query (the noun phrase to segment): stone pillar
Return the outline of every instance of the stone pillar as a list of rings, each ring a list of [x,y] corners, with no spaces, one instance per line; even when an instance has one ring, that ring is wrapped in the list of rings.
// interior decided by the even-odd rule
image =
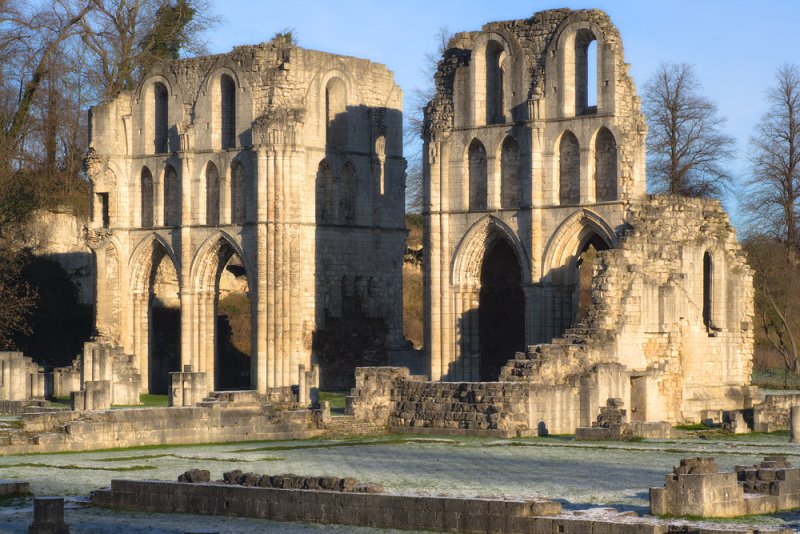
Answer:
[[[257,240],[255,264],[255,287],[250,289],[252,298],[256,298],[255,345],[251,359],[251,376],[255,377],[256,389],[261,393],[265,393],[268,387],[275,387],[275,382],[272,370],[273,361],[268,356],[269,351],[267,340],[267,316],[268,312],[267,293],[267,229],[265,224],[267,217],[267,185],[268,175],[267,168],[270,162],[264,146],[259,146],[257,150],[256,179],[257,188],[256,215]]]
[[[305,365],[298,365],[298,401],[301,405],[305,405],[309,403],[308,386],[309,386],[307,374]]]
[[[34,520],[28,530],[29,534],[69,534],[70,530],[64,521],[64,497],[36,497],[34,500]]]
[[[181,142],[183,151],[179,153],[181,165],[181,217],[180,240],[180,297],[181,328],[180,351],[182,365],[191,365],[194,351],[192,340],[197,324],[193,316],[192,300],[191,267],[192,262],[191,223],[192,197],[190,163],[189,154],[185,151],[188,147],[188,134],[183,134]]]
[[[424,309],[424,345],[429,361],[429,374],[432,381],[441,380],[444,370],[441,340],[442,321],[441,304],[441,260],[439,252],[441,248],[441,192],[442,186],[441,163],[441,142],[432,140],[425,142],[424,147],[429,167],[429,179],[428,188],[425,192],[425,203],[430,206],[430,213],[424,216],[425,230],[423,234],[425,238],[424,248],[429,253],[423,266]]]
[[[800,405],[796,405],[791,407],[790,412],[790,439],[792,443],[800,443]]]
[[[320,368],[319,364],[312,364],[311,369],[311,374],[309,388],[308,387],[309,400],[312,405],[315,405],[319,403],[319,390]]]

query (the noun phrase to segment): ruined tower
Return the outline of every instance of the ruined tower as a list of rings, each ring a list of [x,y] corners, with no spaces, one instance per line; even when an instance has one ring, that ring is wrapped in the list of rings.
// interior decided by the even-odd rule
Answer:
[[[624,399],[635,421],[698,419],[703,408],[746,408],[755,393],[748,388],[752,364],[752,276],[727,218],[717,202],[649,196],[645,192],[645,120],[624,56],[620,34],[603,11],[559,9],[536,13],[529,19],[487,23],[480,31],[456,33],[438,65],[435,96],[425,110],[424,149],[425,296],[424,301],[426,372],[433,381],[517,381],[532,384],[527,417],[559,433],[593,421],[597,410],[610,397]]]
[[[144,73],[138,85],[91,110],[91,152],[87,165],[92,187],[93,213],[87,236],[97,259],[97,329],[102,339],[135,356],[144,389],[164,391],[169,373],[188,365],[208,375],[209,388],[253,388],[261,392],[297,383],[299,365],[321,364],[322,387],[346,388],[356,365],[386,363],[389,351],[402,345],[401,264],[405,238],[403,193],[405,162],[402,153],[402,93],[385,66],[364,60],[273,43],[238,47],[226,54],[167,62]],[[252,338],[249,362],[228,373],[234,364],[220,354],[219,339],[223,326],[217,318],[221,283],[244,288],[249,299]],[[355,329],[352,324],[371,324],[369,331]]]

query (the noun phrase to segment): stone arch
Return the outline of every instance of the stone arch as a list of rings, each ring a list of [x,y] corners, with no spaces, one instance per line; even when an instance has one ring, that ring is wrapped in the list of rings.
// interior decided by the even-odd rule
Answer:
[[[347,89],[343,80],[338,77],[332,77],[326,83],[324,92],[326,133],[325,137],[327,149],[333,149],[342,151],[346,150],[348,143],[348,119],[347,115],[348,95]]]
[[[496,239],[501,238],[505,239],[513,249],[520,265],[523,283],[529,283],[531,279],[531,271],[527,253],[521,241],[514,231],[503,220],[491,215],[487,215],[478,221],[468,230],[459,243],[454,253],[451,268],[452,277],[451,284],[457,288],[477,288],[480,284],[480,269],[488,245]]]
[[[560,205],[574,205],[580,203],[580,170],[581,166],[580,157],[580,147],[577,137],[569,130],[565,130],[557,140],[558,167],[559,201]]]
[[[613,133],[603,125],[596,133],[592,144],[594,156],[594,173],[595,195],[596,201],[601,202],[618,200],[618,175],[617,144]]]
[[[153,135],[154,153],[158,154],[167,153],[169,147],[168,143],[169,139],[169,92],[163,82],[157,81],[152,84],[153,112],[152,118],[153,122]]]
[[[181,225],[181,187],[179,175],[173,165],[168,164],[164,167],[163,176],[163,225],[167,227],[175,227]]]
[[[574,271],[577,266],[578,256],[584,247],[594,239],[598,239],[604,244],[604,248],[614,248],[618,241],[616,234],[609,224],[597,213],[588,209],[582,209],[574,213],[560,224],[549,240],[545,248],[542,276],[543,281],[558,284],[575,284]]]
[[[494,381],[498,379],[502,367],[518,351],[524,350],[526,335],[526,299],[524,287],[530,283],[530,271],[526,253],[515,233],[502,221],[492,216],[487,216],[478,221],[463,238],[456,250],[451,271],[455,297],[454,321],[458,337],[455,357],[445,375],[444,380]]]
[[[129,319],[132,326],[133,340],[133,350],[146,391],[166,393],[168,388],[169,372],[180,370],[180,310],[177,317],[171,317],[172,342],[176,345],[173,350],[157,356],[154,340],[158,337],[154,327],[160,327],[165,323],[154,320],[153,299],[158,268],[165,261],[169,261],[176,275],[177,291],[180,295],[180,265],[173,251],[163,238],[157,234],[151,234],[139,242],[130,259],[129,268],[131,274],[130,283],[133,305],[131,306]]]
[[[212,389],[223,389],[247,387],[253,387],[256,383],[253,366],[241,356],[235,361],[229,361],[222,365],[221,335],[218,314],[221,275],[223,271],[235,255],[241,263],[249,294],[255,283],[252,265],[241,247],[231,235],[220,231],[208,237],[198,249],[192,260],[191,277],[193,299],[193,315],[195,324],[192,355],[194,368],[207,373],[208,386]],[[255,330],[252,322],[256,316],[256,305],[254,299],[249,299],[251,323],[250,348],[250,358],[254,349]],[[242,378],[241,373],[246,373],[245,383],[238,382]]]
[[[236,95],[237,87],[233,78],[225,72],[219,76],[219,90],[220,96],[219,100],[220,112],[220,145],[222,149],[232,148],[236,146]]]
[[[221,187],[219,170],[214,162],[208,161],[206,165],[205,174],[206,208],[206,217],[205,224],[209,226],[218,226],[220,223],[220,207]]]
[[[246,170],[241,160],[238,158],[232,161],[230,167],[230,211],[230,220],[232,224],[244,224],[247,219],[247,183],[248,183]]]
[[[471,211],[488,209],[488,164],[486,151],[484,145],[475,137],[470,143],[467,149],[466,157],[469,188],[469,210]]]
[[[505,137],[500,147],[501,198],[501,208],[506,209],[517,209],[520,205],[522,193],[520,179],[520,148],[518,143],[514,137],[510,135]]]
[[[497,40],[490,40],[487,44],[485,51],[486,58],[485,63],[486,68],[485,72],[486,90],[486,124],[501,124],[505,122],[505,111],[506,107],[505,103],[506,91],[505,82],[507,77],[506,72],[505,60],[507,55],[502,45]]]
[[[477,36],[472,51],[468,79],[462,75],[462,79],[472,93],[470,110],[471,120],[464,122],[460,121],[461,125],[474,124],[490,124],[507,122],[513,109],[519,102],[520,97],[525,92],[522,81],[524,77],[522,64],[524,55],[517,38],[510,32],[497,28]]]
[[[140,227],[147,229],[152,228],[154,224],[154,185],[152,173],[147,166],[143,166],[140,173]]]

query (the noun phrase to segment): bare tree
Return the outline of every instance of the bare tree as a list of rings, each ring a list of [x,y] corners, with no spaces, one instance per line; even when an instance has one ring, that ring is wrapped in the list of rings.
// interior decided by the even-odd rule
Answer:
[[[733,156],[734,139],[721,132],[726,120],[719,116],[716,104],[700,94],[701,86],[691,65],[662,63],[645,85],[642,103],[649,127],[647,142],[649,176],[657,191],[695,197],[719,197],[731,178],[723,162]]]
[[[750,142],[749,156],[753,171],[748,182],[749,190],[747,208],[752,223],[786,245],[794,262],[797,263],[800,250],[800,235],[797,218],[800,205],[800,73],[795,65],[783,65],[776,74],[776,84],[767,92],[767,100],[770,107],[757,126]]]
[[[421,135],[424,122],[424,107],[434,98],[436,89],[434,78],[438,68],[438,64],[447,49],[448,44],[453,35],[446,26],[440,26],[435,36],[436,52],[427,54],[421,70],[424,78],[427,82],[424,87],[417,87],[412,90],[411,97],[411,108],[405,112],[404,141],[404,146],[408,163],[406,185],[406,209],[410,212],[421,212],[423,205],[423,159],[421,139]]]

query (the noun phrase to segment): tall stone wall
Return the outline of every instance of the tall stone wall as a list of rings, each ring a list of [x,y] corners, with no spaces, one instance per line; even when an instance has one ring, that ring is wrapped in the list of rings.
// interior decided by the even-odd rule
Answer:
[[[402,93],[386,66],[273,42],[235,48],[226,54],[167,62],[144,73],[137,86],[92,109],[91,153],[86,163],[92,186],[93,212],[87,239],[97,261],[97,329],[101,338],[134,355],[143,390],[157,386],[166,391],[168,374],[188,366],[207,375],[209,389],[227,388],[219,373],[216,318],[220,274],[230,262],[245,275],[253,321],[249,373],[242,379],[259,391],[295,384],[297,366],[319,363],[322,383],[329,387],[345,387],[357,363],[386,363],[394,349],[402,349],[402,256],[404,248],[404,160],[402,154]],[[171,332],[179,354],[165,363],[157,359],[159,336],[151,335],[153,295],[163,296],[153,277],[163,262],[175,273],[176,332]],[[352,321],[373,321],[377,328],[352,330]],[[325,339],[344,339],[335,352]]]

